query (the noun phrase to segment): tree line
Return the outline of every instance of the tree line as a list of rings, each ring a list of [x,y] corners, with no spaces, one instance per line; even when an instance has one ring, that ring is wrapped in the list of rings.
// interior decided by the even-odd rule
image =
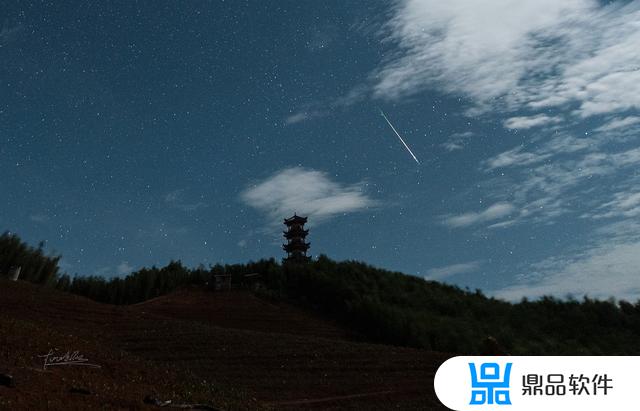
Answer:
[[[333,319],[356,331],[367,341],[457,353],[473,354],[484,353],[488,338],[504,353],[527,355],[557,354],[586,355],[638,355],[640,351],[640,302],[560,299],[545,297],[535,301],[524,300],[516,304],[485,296],[480,290],[468,290],[374,267],[357,261],[336,262],[325,256],[303,265],[281,264],[272,259],[240,264],[187,268],[179,261],[172,261],[164,267],[143,268],[124,277],[74,276],[59,273],[59,256],[44,255],[42,244],[36,248],[30,247],[14,235],[5,234],[0,237],[0,273],[6,273],[11,266],[23,266],[22,279],[110,304],[132,304],[166,294],[185,286],[213,287],[216,276],[229,275],[234,284],[240,284],[248,273],[260,273],[262,287],[255,291],[261,298],[290,303]]]

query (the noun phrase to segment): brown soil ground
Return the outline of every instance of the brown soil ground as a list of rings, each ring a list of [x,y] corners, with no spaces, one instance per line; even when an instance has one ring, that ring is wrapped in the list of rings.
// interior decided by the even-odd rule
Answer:
[[[199,288],[183,289],[172,294],[152,299],[134,306],[140,310],[177,319],[201,322],[210,325],[226,328],[250,330],[272,333],[280,333],[323,338],[352,340],[358,337],[336,324],[305,312],[286,304],[276,303],[263,300],[248,292],[237,291],[213,293]]]
[[[451,355],[420,350],[354,342],[351,333],[330,322],[290,306],[266,302],[244,292],[212,293],[200,290],[187,290],[131,306],[115,306],[97,303],[87,299],[21,282],[14,283],[1,280],[0,285],[0,372],[14,375],[15,387],[0,386],[0,409],[14,410],[31,409],[69,410],[78,409],[161,409],[143,402],[145,396],[181,403],[202,403],[221,409],[335,410],[446,409],[438,403],[433,390],[435,369]],[[65,366],[43,368],[43,355],[52,349],[59,353],[78,351],[100,368]],[[88,390],[88,394],[69,392],[73,387]]]

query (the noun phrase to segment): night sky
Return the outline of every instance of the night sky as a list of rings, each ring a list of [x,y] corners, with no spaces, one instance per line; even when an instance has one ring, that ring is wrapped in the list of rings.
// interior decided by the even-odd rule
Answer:
[[[45,240],[45,250],[62,254],[61,270],[70,274],[114,276],[177,259],[190,266],[282,257],[282,219],[296,213],[309,216],[311,251],[339,260],[351,259],[516,300],[545,294],[640,299],[640,1],[544,0],[503,0],[494,2],[410,0],[356,2],[334,1],[126,1],[0,2],[0,229],[14,232],[33,245]],[[417,164],[380,113],[381,109],[417,157]]]

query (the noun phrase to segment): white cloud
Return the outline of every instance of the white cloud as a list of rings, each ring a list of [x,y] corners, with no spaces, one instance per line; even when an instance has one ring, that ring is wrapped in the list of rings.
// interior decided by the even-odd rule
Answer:
[[[551,159],[555,156],[569,154],[579,152],[595,146],[596,142],[592,139],[588,138],[577,138],[564,134],[560,134],[538,147],[531,151],[524,151],[524,147],[518,147],[505,151],[486,160],[483,164],[486,170],[490,170],[515,166],[528,166],[541,163]]]
[[[603,125],[597,128],[595,131],[606,132],[616,130],[633,126],[640,123],[640,117],[632,116],[621,118],[615,118]]]
[[[416,93],[433,86],[449,93],[469,95],[478,108],[498,108],[509,111],[524,109],[544,109],[574,104],[577,108],[574,113],[579,117],[618,112],[640,107],[640,56],[636,49],[640,41],[640,1],[616,2],[605,6],[596,0],[497,0],[489,2],[471,2],[464,0],[400,0],[393,9],[393,17],[387,26],[390,39],[398,45],[400,51],[373,75],[377,82],[374,91],[377,96],[392,99]]]
[[[452,0],[445,2],[434,0],[404,0],[398,2],[394,17],[389,24],[392,39],[396,41],[404,52],[400,57],[390,62],[382,69],[376,91],[381,95],[394,97],[417,91],[435,83],[447,91],[462,92],[480,100],[487,100],[507,93],[516,89],[520,81],[532,67],[542,65],[538,59],[529,59],[535,45],[530,35],[545,30],[550,30],[568,15],[572,15],[588,6],[591,1],[571,0],[560,2],[553,0],[498,0],[490,2],[470,2],[463,0]]]
[[[427,274],[424,278],[428,280],[433,280],[435,281],[442,280],[455,275],[472,272],[477,270],[481,266],[483,262],[479,260],[474,261],[455,264],[442,267],[433,268],[428,270]]]
[[[463,227],[491,221],[509,216],[515,212],[516,208],[510,203],[501,202],[492,205],[483,211],[477,212],[470,212],[459,215],[451,216],[447,216],[444,222],[447,225],[454,228]]]
[[[504,121],[504,126],[509,129],[526,129],[539,126],[558,123],[561,121],[561,117],[550,117],[544,114],[538,114],[540,115],[529,116],[511,117]]]
[[[113,266],[108,266],[102,267],[94,271],[94,275],[101,277],[107,277],[113,275],[114,271],[119,276],[130,274],[134,269],[134,267],[130,266],[127,261],[123,261],[117,265],[114,270]]]
[[[589,213],[585,213],[583,217],[590,217],[598,219],[601,218],[610,218],[619,217],[628,218],[640,216],[640,192],[636,191],[630,191],[633,189],[629,188],[629,189],[619,192],[613,194],[613,199],[599,206],[595,212]]]
[[[551,258],[534,265],[531,272],[525,275],[515,284],[495,291],[493,295],[510,300],[517,300],[523,297],[538,297],[544,295],[563,297],[571,295],[577,298],[586,295],[591,297],[604,299],[612,297],[634,301],[640,298],[640,285],[638,278],[640,263],[640,227],[629,228],[633,223],[626,222],[622,224],[613,224],[595,232],[599,238],[584,251]]]
[[[285,118],[284,123],[287,125],[291,125],[301,123],[311,119],[323,116],[323,113],[317,110],[307,110],[303,111],[299,111],[292,114]]]
[[[455,133],[450,136],[448,140],[441,145],[444,149],[450,152],[464,149],[466,144],[466,140],[475,135],[473,132],[467,131],[469,132]]]
[[[130,274],[133,270],[135,268],[131,267],[127,261],[122,261],[116,268],[116,273],[119,275],[123,275]]]
[[[338,215],[362,210],[375,205],[375,202],[366,195],[361,184],[345,185],[331,180],[325,172],[296,167],[281,170],[263,181],[241,192],[241,199],[247,204],[268,214],[274,224],[280,223],[282,219],[296,213],[309,216],[311,222],[315,223]]]
[[[371,92],[369,87],[363,84],[360,84],[351,89],[346,94],[331,101],[327,104],[333,109],[338,109],[348,107],[356,104],[360,102],[369,97]]]
[[[487,226],[488,229],[502,229],[510,227],[516,224],[518,220],[514,219],[511,219],[513,220],[508,220]]]
[[[464,149],[464,145],[462,143],[455,141],[448,141],[444,143],[443,142],[442,147],[447,151],[451,152]]]
[[[590,139],[577,139],[566,136],[553,139],[536,150],[526,152],[521,149],[510,150],[486,161],[484,165],[487,170],[509,168],[513,184],[510,193],[512,197],[511,203],[521,211],[515,216],[518,223],[528,219],[535,219],[539,222],[551,220],[574,210],[576,203],[588,205],[593,211],[582,216],[599,218],[616,216],[623,217],[636,213],[634,209],[624,208],[626,195],[635,191],[634,178],[621,178],[617,185],[622,187],[621,193],[608,202],[603,201],[601,196],[592,196],[588,195],[596,178],[610,177],[623,170],[640,166],[640,149],[636,148],[610,153],[600,151],[596,141]],[[490,197],[500,199],[504,197],[503,188],[494,192],[484,193]]]
[[[290,125],[299,123],[309,119],[309,114],[306,112],[298,112],[288,116],[285,120],[285,124]]]
[[[519,166],[532,164],[541,162],[550,157],[550,153],[539,152],[535,153],[531,152],[525,152],[522,147],[518,147],[499,154],[491,158],[486,161],[486,167],[489,169],[502,168],[517,165]]]

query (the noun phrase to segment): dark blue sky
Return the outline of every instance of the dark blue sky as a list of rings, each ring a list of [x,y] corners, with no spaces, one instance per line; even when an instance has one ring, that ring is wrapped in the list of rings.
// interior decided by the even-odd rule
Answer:
[[[444,4],[428,0],[400,0],[395,2],[231,1],[187,2],[135,1],[93,2],[3,2],[0,12],[0,227],[63,255],[63,270],[73,274],[121,275],[138,268],[179,259],[189,265],[236,262],[282,256],[280,220],[296,211],[310,216],[313,255],[324,253],[333,258],[362,260],[375,265],[483,290],[508,299],[547,293],[640,298],[637,268],[640,264],[640,205],[638,133],[640,97],[639,2],[570,1],[560,6],[549,0],[485,6],[459,0]],[[378,111],[382,109],[421,162],[416,164]]]

